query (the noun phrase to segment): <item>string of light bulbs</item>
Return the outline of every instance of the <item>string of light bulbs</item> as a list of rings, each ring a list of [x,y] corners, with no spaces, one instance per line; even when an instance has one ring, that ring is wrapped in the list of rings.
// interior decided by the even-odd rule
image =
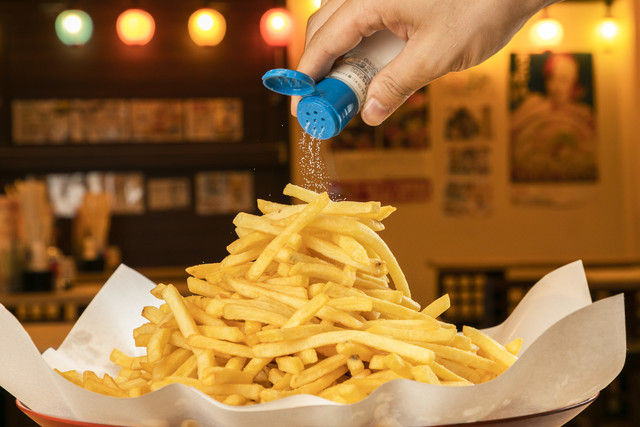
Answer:
[[[543,47],[551,47],[559,45],[562,41],[564,36],[564,30],[562,24],[557,20],[550,17],[549,7],[542,10],[540,19],[536,20],[531,27],[529,35],[531,41],[536,45]],[[599,38],[608,43],[614,42],[620,31],[618,21],[612,16],[611,7],[614,0],[604,0],[606,7],[605,15],[600,21],[597,26],[597,33]]]
[[[215,46],[222,42],[226,34],[227,25],[224,15],[216,9],[207,7],[196,10],[192,13],[187,23],[188,33],[193,42],[199,46]],[[143,46],[151,41],[155,32],[155,20],[149,12],[139,8],[126,9],[119,15],[116,22],[116,30],[119,38],[124,44],[132,46]],[[83,46],[92,38],[94,28],[93,21],[88,12],[78,9],[68,9],[57,15],[55,22],[55,31],[60,41],[64,44],[70,46]],[[263,39],[268,45],[282,47],[288,45],[293,33],[293,19],[291,14],[286,8],[278,7],[267,10],[262,16],[260,22],[260,32]]]
[[[206,7],[197,10],[191,14],[187,24],[188,32],[194,43],[200,46],[215,46],[222,42],[226,34],[227,25],[224,15],[216,9]],[[143,9],[133,8],[121,13],[116,22],[117,34],[123,43],[133,46],[141,46],[151,42],[155,32],[155,22],[151,14]],[[60,13],[55,20],[55,31],[61,42],[70,46],[82,46],[92,38],[94,28],[93,21],[88,13],[79,9],[69,9]],[[267,10],[262,16],[260,22],[260,32],[263,39],[269,46],[288,46],[293,33],[293,19],[291,14],[285,7],[277,7]],[[542,10],[541,18],[534,22],[529,35],[532,42],[540,47],[552,47],[561,43],[564,33],[562,24],[549,16],[549,7]],[[606,7],[605,15],[597,27],[599,37],[609,43],[613,42],[620,32],[617,20],[612,16],[611,7],[613,0],[604,0]],[[317,8],[319,4],[318,0],[312,0]]]

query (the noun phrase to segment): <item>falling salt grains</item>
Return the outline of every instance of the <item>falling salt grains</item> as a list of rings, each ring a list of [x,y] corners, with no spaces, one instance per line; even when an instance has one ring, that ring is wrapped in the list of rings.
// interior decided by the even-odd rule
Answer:
[[[308,123],[299,142],[299,150],[301,154],[299,165],[304,187],[310,190],[321,192],[326,191],[329,183],[329,179],[326,168],[321,155],[321,148],[322,140],[313,136],[308,134],[307,129],[310,123]]]

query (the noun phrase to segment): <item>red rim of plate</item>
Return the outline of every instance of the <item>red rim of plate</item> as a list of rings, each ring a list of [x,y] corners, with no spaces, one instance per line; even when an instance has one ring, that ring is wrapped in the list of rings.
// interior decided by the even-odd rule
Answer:
[[[580,407],[587,406],[590,404],[598,397],[599,393],[598,393],[583,401],[555,409],[538,413],[506,418],[467,423],[457,424],[451,424],[440,427],[455,426],[476,425],[480,426],[485,425],[492,425],[504,422],[511,422],[547,416],[572,410]],[[29,408],[17,399],[16,400],[17,407],[27,415],[36,417],[50,421],[76,426],[94,427],[105,426],[113,426],[115,425],[100,424],[64,419],[36,412]]]
[[[112,426],[117,427],[117,425],[101,424],[80,421],[61,418],[37,412],[32,410],[16,398],[16,404],[19,409],[32,419],[37,422],[35,418],[52,422],[58,423],[64,425],[76,426],[89,427],[97,427]]]

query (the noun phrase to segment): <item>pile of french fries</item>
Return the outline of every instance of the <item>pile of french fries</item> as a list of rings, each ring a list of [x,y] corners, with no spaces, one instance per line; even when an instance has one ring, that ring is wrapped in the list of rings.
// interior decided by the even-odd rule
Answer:
[[[464,326],[460,334],[455,326],[437,319],[449,306],[449,296],[440,297],[423,309],[412,299],[406,279],[391,251],[377,233],[384,228],[381,222],[396,209],[376,202],[331,201],[326,193],[320,194],[289,184],[283,194],[301,200],[299,204],[285,205],[258,199],[258,207],[262,215],[238,214],[234,220],[238,238],[227,247],[229,254],[219,263],[197,265],[187,269],[190,295],[183,297],[173,285],[158,284],[151,293],[161,301],[158,307],[146,306],[141,313],[147,321],[132,332],[137,347],[146,347],[146,355],[134,357],[115,349],[109,358],[120,368],[117,377],[77,371],[59,372],[66,378],[87,389],[112,396],[136,397],[175,382],[194,387],[227,405],[245,405],[266,402],[296,394],[312,394],[340,403],[358,402],[386,381],[404,378],[431,384],[463,386],[487,381],[499,375],[515,362],[522,341],[518,339],[503,346],[479,330]]]

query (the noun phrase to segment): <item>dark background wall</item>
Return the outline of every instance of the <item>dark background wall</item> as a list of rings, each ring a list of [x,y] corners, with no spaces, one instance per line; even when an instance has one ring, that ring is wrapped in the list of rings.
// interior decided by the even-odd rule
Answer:
[[[255,197],[281,199],[281,190],[289,180],[288,157],[288,107],[286,98],[272,94],[263,87],[260,78],[264,72],[280,65],[283,52],[266,45],[259,34],[259,23],[262,13],[277,3],[272,0],[237,0],[215,3],[215,7],[223,13],[227,22],[227,33],[221,44],[214,47],[199,47],[192,42],[187,31],[187,22],[191,13],[206,4],[195,0],[87,1],[70,2],[5,0],[0,2],[0,186],[30,175],[40,176],[48,173],[102,171],[141,172],[147,177],[189,177],[192,187],[194,174],[200,171],[249,171],[254,178]],[[11,130],[11,102],[16,99],[187,98],[212,98],[239,97],[243,102],[244,138],[237,142],[221,142],[137,143],[130,141],[114,144],[15,145]],[[113,217],[110,242],[122,248],[123,262],[133,266],[189,265],[201,262],[218,260],[226,253],[224,248],[233,238],[232,214],[197,216],[193,204],[187,209],[163,212],[146,211],[143,215],[123,215]],[[115,23],[120,12],[134,6],[147,10],[156,20],[156,34],[148,45],[132,47],[122,43],[116,34]],[[55,16],[68,7],[81,8],[91,15],[94,23],[94,37],[83,47],[64,46],[56,36],[54,29]],[[58,244],[67,254],[70,250],[71,219],[58,219]]]

